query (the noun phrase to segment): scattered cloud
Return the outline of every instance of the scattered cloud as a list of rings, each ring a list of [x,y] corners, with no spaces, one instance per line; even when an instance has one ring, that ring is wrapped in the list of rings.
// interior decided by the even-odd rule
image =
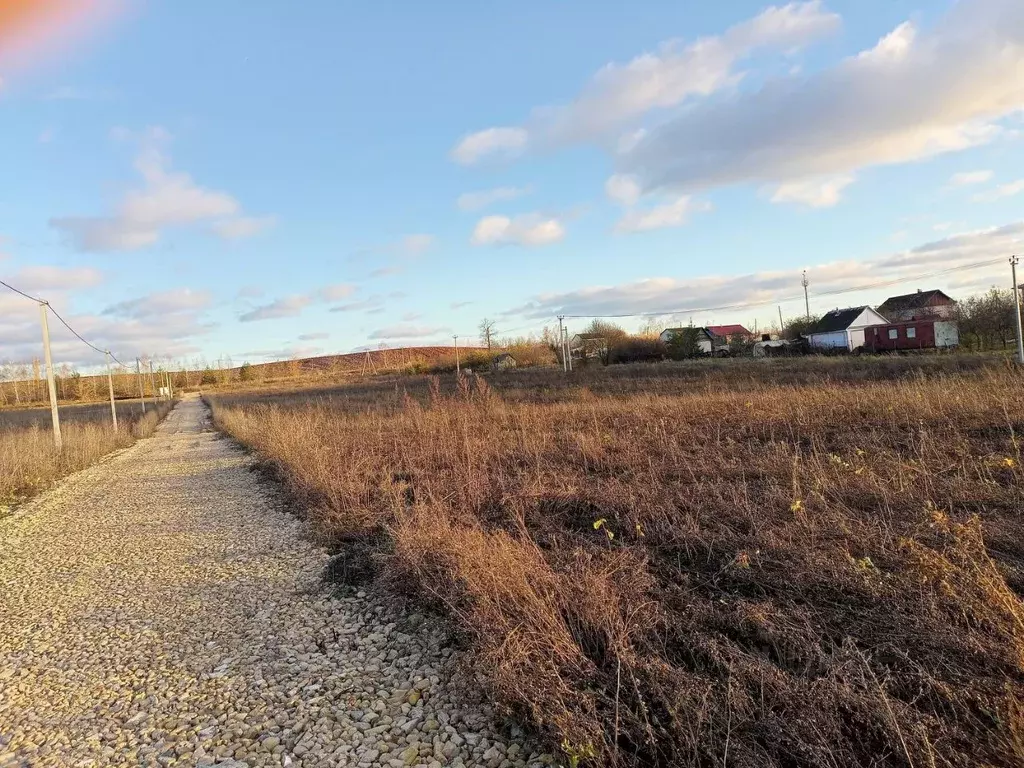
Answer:
[[[461,211],[473,211],[488,207],[494,203],[508,201],[519,198],[532,192],[529,187],[501,187],[493,189],[471,192],[460,195],[455,203]]]
[[[993,171],[989,170],[975,170],[977,171],[961,172],[952,175],[949,181],[949,186],[954,187],[973,185],[984,183],[992,179],[993,175]]]
[[[329,312],[338,313],[344,313],[360,311],[372,311],[382,308],[384,303],[384,297],[378,294],[374,294],[363,300],[338,305],[331,308]]]
[[[278,319],[299,316],[307,307],[320,303],[328,303],[350,297],[358,289],[353,284],[340,283],[322,287],[306,294],[295,294],[277,299],[265,304],[258,306],[238,317],[241,322],[251,322],[272,319]]]
[[[195,291],[185,288],[153,293],[137,298],[116,303],[105,308],[101,314],[117,317],[138,318],[157,317],[180,312],[194,312],[206,309],[212,304],[212,295],[207,291]]]
[[[1017,195],[1024,191],[1024,179],[1020,179],[1012,182],[1000,185],[991,190],[984,192],[975,194],[971,199],[975,202],[993,202],[1000,199]]]
[[[932,29],[920,32],[910,23],[900,25],[872,48],[817,73],[771,80],[753,91],[698,103],[664,121],[618,158],[618,172],[636,175],[644,192],[667,189],[686,191],[743,182],[786,183],[806,178],[843,176],[863,167],[910,162],[983,144],[1005,133],[998,121],[1024,108],[1024,81],[1018,74],[1024,63],[1024,5],[1016,0],[965,0],[955,4]]]
[[[642,54],[625,64],[610,63],[597,72],[571,103],[536,109],[523,126],[489,128],[463,137],[451,152],[452,160],[470,166],[491,154],[515,155],[529,148],[542,148],[589,141],[607,142],[652,110],[672,108],[693,97],[705,96],[736,85],[744,76],[735,66],[754,52],[764,49],[791,51],[836,31],[840,25],[840,16],[825,10],[818,0],[770,7],[754,17],[732,27],[720,36],[705,37],[688,44],[674,39],[663,43],[656,52]],[[637,140],[637,133],[626,134],[625,145]]]
[[[772,203],[795,203],[814,208],[832,207],[840,201],[842,190],[854,181],[853,175],[844,175],[839,177],[796,180],[783,183],[777,187],[770,198]]]
[[[212,231],[223,239],[232,240],[250,237],[260,233],[273,226],[276,222],[276,217],[272,216],[258,217],[238,216],[238,217],[226,219],[214,222],[211,226]]]
[[[382,256],[394,263],[385,263],[370,272],[370,277],[386,277],[401,273],[405,270],[405,264],[420,257],[433,248],[436,243],[436,239],[434,235],[423,233],[416,233],[406,235],[395,241],[382,245],[362,249],[351,256],[351,260],[360,261],[371,257]]]
[[[738,275],[713,275],[681,279],[662,277],[609,286],[594,286],[566,292],[543,294],[528,303],[510,310],[505,314],[532,318],[548,318],[558,315],[601,315],[643,312],[668,316],[680,313],[711,313],[714,307],[742,304],[765,306],[791,301],[803,307],[799,270],[769,271]],[[999,259],[993,265],[958,273],[946,278],[930,278],[926,287],[958,286],[977,289],[1005,279],[1005,264],[1002,257],[1024,246],[1024,220],[1001,227],[965,232],[868,260],[847,260],[821,264],[808,268],[813,302],[815,294],[872,285],[880,280],[914,280],[923,272],[933,272],[937,263],[948,269]],[[855,291],[845,296],[828,296],[829,307],[864,302],[865,293]],[[901,292],[902,287],[882,288],[882,294]]]
[[[435,239],[433,235],[420,233],[416,234],[406,235],[401,242],[401,250],[404,255],[412,257],[420,256],[433,246]]]
[[[261,287],[255,286],[244,286],[239,289],[237,296],[240,298],[259,298],[263,296],[265,292]]]
[[[10,279],[13,285],[29,293],[48,299],[50,291],[62,291],[92,287],[102,282],[103,276],[99,270],[88,267],[67,268],[47,265],[22,267]]]
[[[300,334],[297,338],[301,341],[311,341],[324,340],[330,337],[330,333],[326,332],[314,332],[312,333]]]
[[[449,333],[451,328],[440,326],[420,326],[408,324],[398,324],[375,330],[367,337],[371,340],[404,339],[423,338],[436,336]]]
[[[456,310],[454,309],[459,309],[471,305],[475,302],[469,301],[460,301],[458,302],[453,302],[449,305],[451,309]]]
[[[52,126],[46,126],[40,133],[37,139],[38,143],[43,144],[48,144],[53,141],[57,134],[57,129]]]
[[[475,226],[471,239],[472,245],[505,245],[540,246],[552,244],[561,241],[565,234],[564,226],[558,218],[541,216],[538,212],[509,218],[501,215],[494,215],[481,218]]]
[[[624,206],[632,206],[638,202],[641,192],[640,186],[635,177],[623,174],[615,174],[607,179],[605,183],[605,192],[610,200]]]
[[[401,265],[392,265],[386,266],[374,270],[370,272],[370,277],[385,277],[400,274],[405,271],[405,267]]]
[[[311,297],[306,295],[291,295],[260,306],[243,314],[238,318],[242,322],[251,322],[272,319],[278,319],[299,316],[306,307],[313,303]]]
[[[405,322],[412,322],[418,320],[422,318],[422,314],[415,312],[407,312],[402,315],[400,319]]]
[[[56,217],[49,223],[64,234],[78,250],[93,252],[134,250],[156,244],[166,229],[206,223],[220,236],[233,239],[254,234],[267,226],[269,218],[245,217],[237,200],[229,194],[197,185],[187,173],[171,171],[169,160],[161,148],[168,135],[165,130],[157,128],[149,131],[142,139],[142,145],[133,165],[142,177],[143,185],[126,193],[111,215]]]
[[[681,226],[687,223],[690,213],[696,211],[705,211],[710,210],[710,204],[694,201],[689,195],[679,197],[672,201],[645,209],[635,208],[628,210],[616,224],[615,231],[619,233],[634,233]]]
[[[516,155],[524,149],[528,140],[528,134],[526,129],[511,127],[491,128],[464,136],[451,151],[451,158],[458,163],[465,165],[475,164],[483,157],[490,154],[500,153],[508,155]]]

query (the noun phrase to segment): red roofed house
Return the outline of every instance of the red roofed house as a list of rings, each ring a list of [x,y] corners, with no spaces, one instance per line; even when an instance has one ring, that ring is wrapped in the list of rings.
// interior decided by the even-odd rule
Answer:
[[[750,331],[740,324],[729,324],[731,325],[708,326],[707,331],[714,336],[723,338],[730,342],[735,339],[745,341],[751,340],[754,336]]]

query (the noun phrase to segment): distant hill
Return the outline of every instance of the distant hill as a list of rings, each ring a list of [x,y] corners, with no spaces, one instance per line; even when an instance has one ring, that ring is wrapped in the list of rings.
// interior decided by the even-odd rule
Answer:
[[[455,346],[433,347],[409,347],[390,349],[380,349],[337,355],[329,355],[265,363],[255,363],[251,365],[252,369],[267,375],[295,374],[305,372],[315,372],[358,373],[371,370],[394,370],[403,368],[416,363],[428,364],[454,358]],[[459,346],[460,353],[469,352],[480,348]]]

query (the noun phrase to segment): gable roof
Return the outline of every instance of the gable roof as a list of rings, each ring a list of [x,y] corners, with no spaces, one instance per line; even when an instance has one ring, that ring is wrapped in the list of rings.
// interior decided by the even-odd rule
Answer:
[[[883,314],[887,312],[894,312],[925,308],[930,306],[956,303],[953,299],[940,290],[935,289],[926,291],[919,291],[908,294],[890,297],[878,307],[878,311]]]
[[[860,315],[866,309],[870,308],[866,306],[832,310],[821,317],[819,321],[807,330],[804,335],[827,333],[846,330]]]
[[[732,324],[728,325],[711,326],[707,327],[707,331],[716,336],[725,337],[735,335],[752,335],[750,331],[740,324]]]
[[[602,333],[594,333],[584,332],[574,334],[573,338],[577,338],[584,341],[589,340],[605,340],[606,336]]]
[[[692,326],[686,326],[684,327],[666,328],[659,335],[663,335],[666,333],[670,333],[673,335],[677,335],[686,332],[690,332],[703,335],[708,338],[713,337],[708,328]]]

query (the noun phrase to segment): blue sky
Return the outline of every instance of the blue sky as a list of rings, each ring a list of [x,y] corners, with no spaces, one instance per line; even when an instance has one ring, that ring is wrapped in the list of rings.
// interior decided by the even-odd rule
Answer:
[[[111,3],[103,23],[39,55],[0,55],[0,160],[6,191],[0,200],[0,277],[49,298],[92,340],[126,358],[140,354],[251,360],[449,341],[454,333],[469,337],[485,315],[509,333],[540,329],[560,313],[572,315],[666,312],[661,321],[766,323],[802,312],[800,270],[808,269],[812,295],[908,278],[895,286],[813,298],[812,310],[870,302],[919,287],[941,287],[958,296],[1008,279],[1006,266],[959,269],[1021,250],[1024,159],[1020,134],[1024,104],[1024,8],[1014,0],[803,2],[773,6],[761,2],[363,3],[151,2]],[[38,356],[36,312],[14,296],[0,298],[0,360]],[[88,366],[90,353],[56,330],[58,358]],[[919,276],[956,268],[919,286]]]

